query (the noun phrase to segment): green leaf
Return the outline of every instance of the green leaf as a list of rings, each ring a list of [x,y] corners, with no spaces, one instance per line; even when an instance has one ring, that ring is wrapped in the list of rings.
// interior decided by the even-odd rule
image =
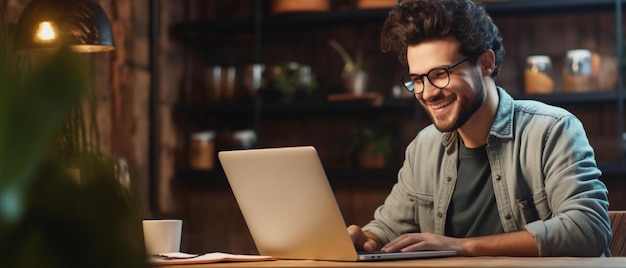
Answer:
[[[24,76],[24,80],[19,80],[6,69],[0,70],[0,84],[4,86],[0,92],[0,144],[0,194],[4,200],[8,196],[17,196],[32,179],[34,175],[33,171],[37,169],[48,154],[57,132],[71,109],[78,104],[85,85],[82,72],[76,54],[67,49],[61,49],[44,62],[39,69]],[[8,207],[0,206],[0,217],[6,216],[11,219],[16,217],[16,208],[22,207],[19,200],[13,200]]]

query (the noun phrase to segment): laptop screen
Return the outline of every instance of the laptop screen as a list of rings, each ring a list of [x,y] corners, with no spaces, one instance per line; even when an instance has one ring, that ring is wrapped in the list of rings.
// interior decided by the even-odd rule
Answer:
[[[260,254],[285,259],[331,260],[342,261],[397,259],[449,256],[456,255],[454,251],[415,252],[411,253],[379,253],[383,255],[370,254],[359,258],[347,231],[345,223],[315,148],[310,146],[226,151],[219,152],[218,156],[238,204],[257,248]]]

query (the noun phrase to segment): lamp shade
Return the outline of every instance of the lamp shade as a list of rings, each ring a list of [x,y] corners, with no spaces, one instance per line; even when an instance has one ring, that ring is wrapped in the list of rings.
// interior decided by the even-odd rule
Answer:
[[[114,41],[110,22],[106,14],[99,4],[92,0],[34,0],[28,4],[19,18],[15,31],[15,49],[19,54],[38,53],[53,50],[65,45],[78,52],[102,52],[114,50]]]

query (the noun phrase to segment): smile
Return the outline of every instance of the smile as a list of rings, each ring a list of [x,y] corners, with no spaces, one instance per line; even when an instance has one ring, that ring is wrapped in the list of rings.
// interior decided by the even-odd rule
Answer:
[[[449,99],[449,100],[436,104],[431,104],[430,107],[435,110],[437,110],[445,107],[449,105],[453,102],[454,102],[454,99]]]

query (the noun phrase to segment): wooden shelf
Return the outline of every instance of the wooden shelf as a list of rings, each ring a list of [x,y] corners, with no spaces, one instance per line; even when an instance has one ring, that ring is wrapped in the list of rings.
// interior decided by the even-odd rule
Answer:
[[[256,111],[266,115],[291,114],[309,114],[365,112],[396,111],[404,111],[411,112],[419,105],[416,99],[410,98],[384,98],[379,101],[370,99],[360,99],[341,101],[330,101],[317,99],[302,101],[285,102],[248,101],[208,104],[195,104],[187,106],[179,106],[178,111],[187,113],[196,116],[200,114],[219,114],[225,116],[232,116],[249,115]],[[536,100],[551,104],[603,103],[618,102],[618,91],[603,91],[602,92],[574,93],[532,94],[514,94],[513,97],[520,100]]]
[[[604,10],[614,10],[616,2],[615,0],[510,0],[508,1],[499,1],[486,3],[485,6],[490,15],[494,16],[511,15],[513,14],[517,16],[524,15],[534,15],[559,12],[557,13],[590,12]]]
[[[317,99],[304,101],[282,102],[266,102],[262,101],[252,102],[235,102],[225,103],[184,105],[178,106],[177,111],[183,113],[196,117],[203,114],[218,114],[224,116],[249,116],[254,112],[258,112],[263,115],[298,114],[311,114],[369,112],[392,111],[404,111],[412,113],[416,106],[419,105],[415,99],[411,98],[386,98],[379,101],[375,101],[368,99],[362,99],[346,101],[329,101]]]
[[[299,30],[315,28],[320,29],[343,25],[382,24],[387,16],[390,9],[353,9],[351,10],[335,10],[324,12],[293,12],[275,15],[266,15],[260,20],[260,30],[265,33],[274,31]],[[525,15],[534,15],[548,13],[589,12],[603,10],[613,10],[615,6],[615,0],[510,0],[483,3],[485,7],[492,17],[515,14],[516,16]],[[204,39],[201,37],[209,34],[218,39],[222,38],[226,35],[232,35],[240,33],[254,34],[255,30],[255,18],[208,20],[194,20],[175,24],[169,29],[171,37],[178,40],[196,41]]]
[[[352,185],[355,183],[361,183],[370,185],[391,186],[397,181],[397,175],[400,167],[379,169],[362,169],[358,168],[352,169],[327,169],[326,172],[329,182],[334,186]],[[220,167],[216,167],[215,169],[207,171],[193,170],[186,170],[180,171],[177,175],[180,181],[184,181],[192,185],[203,189],[220,190],[231,189],[224,173]],[[626,163],[599,163],[598,167],[602,172],[604,176],[626,175]]]
[[[329,182],[334,186],[339,186],[352,184],[356,182],[371,185],[392,186],[396,181],[399,168],[385,168],[381,169],[327,169],[326,172]],[[193,186],[208,190],[223,190],[230,189],[227,179],[221,167],[216,167],[215,169],[206,171],[202,170],[182,170],[177,173],[178,181],[184,182]]]
[[[617,103],[619,98],[618,97],[618,92],[614,90],[612,91],[593,92],[579,93],[563,93],[541,94],[521,94],[513,95],[514,99],[525,100],[536,100],[552,104],[564,104],[587,103],[613,102]]]

